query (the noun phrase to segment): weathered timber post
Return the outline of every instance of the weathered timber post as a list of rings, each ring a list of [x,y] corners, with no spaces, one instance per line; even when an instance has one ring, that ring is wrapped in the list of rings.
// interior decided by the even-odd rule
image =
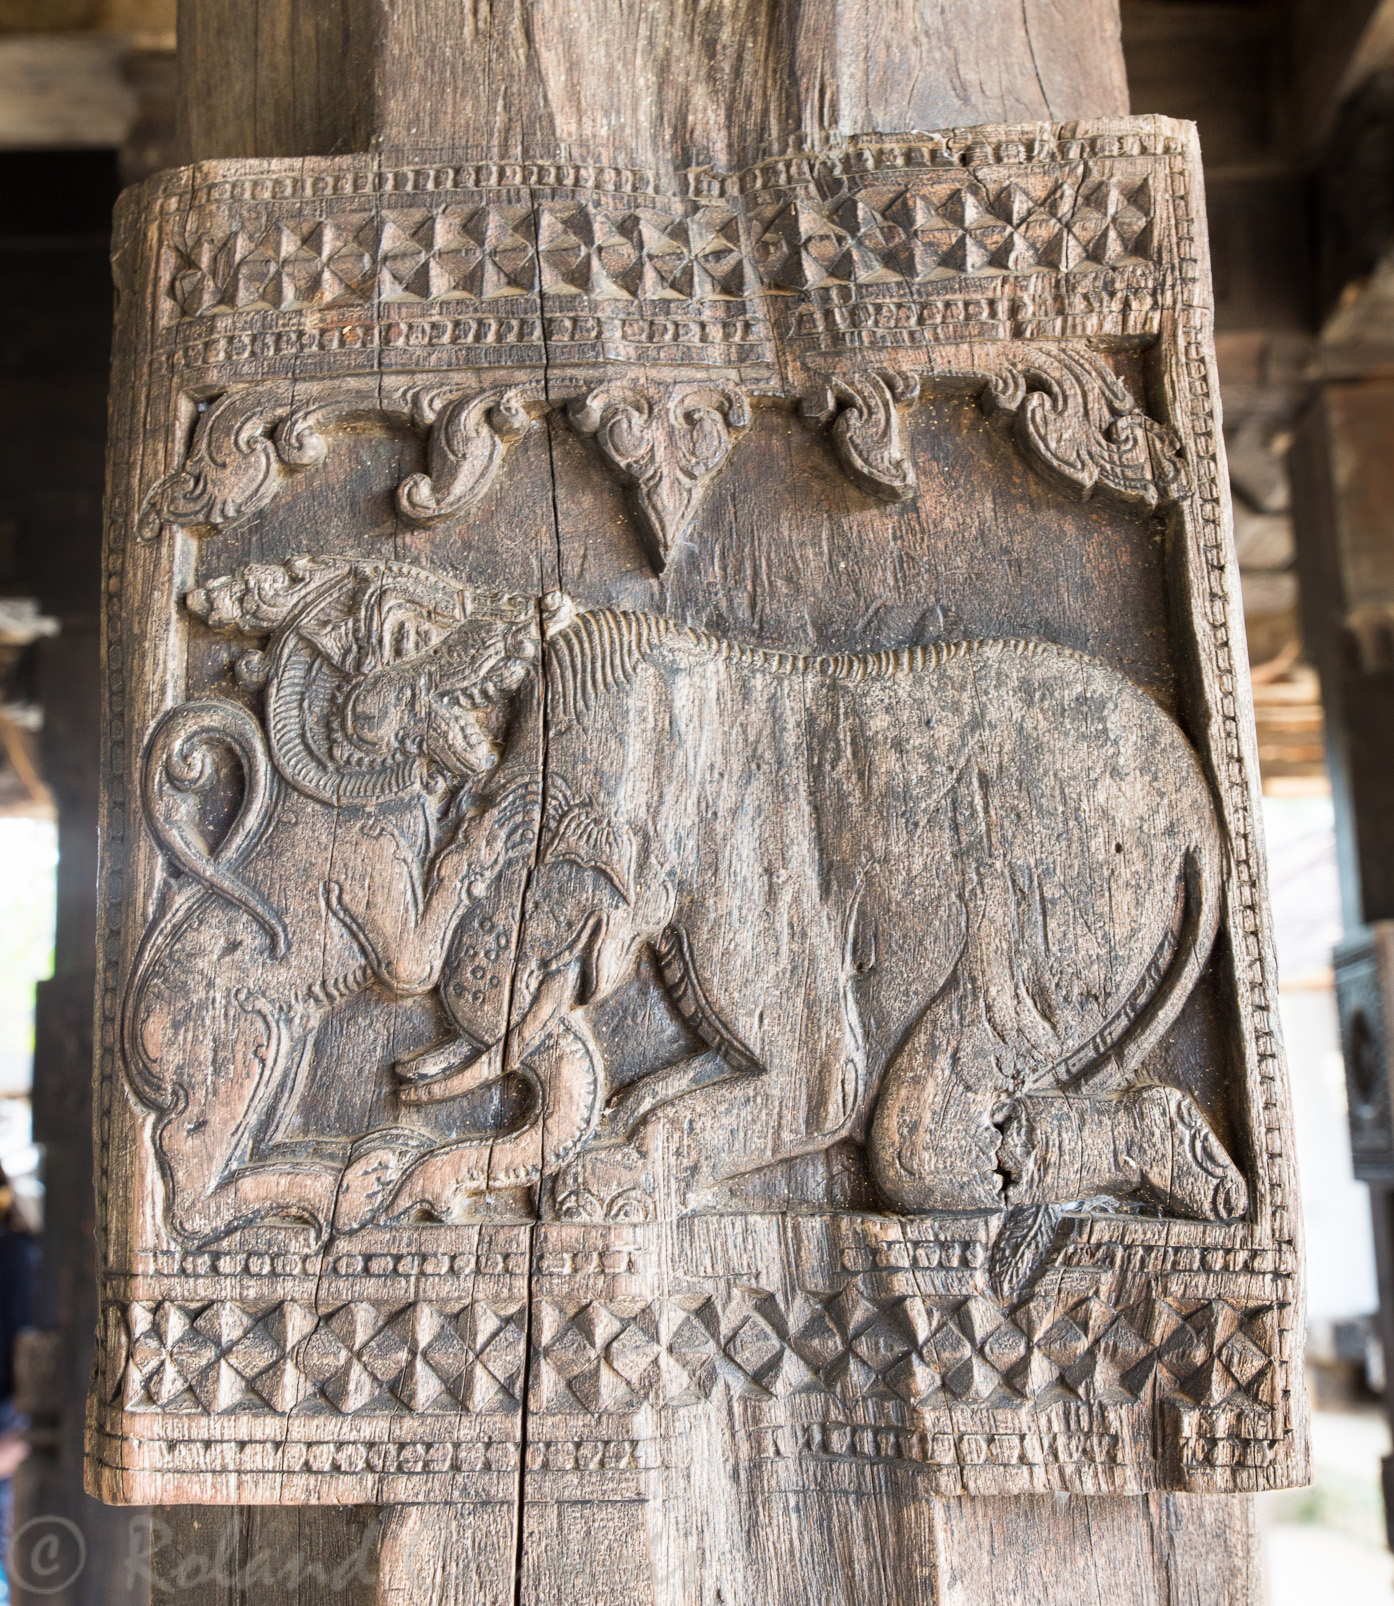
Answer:
[[[1370,373],[1361,375],[1357,343],[1343,346],[1338,373],[1315,389],[1291,450],[1294,524],[1301,578],[1304,637],[1320,672],[1335,811],[1345,937],[1334,958],[1355,1176],[1370,1187],[1384,1354],[1394,1358],[1394,1065],[1391,1050],[1394,1013],[1394,771],[1390,756],[1394,727],[1394,528],[1390,513],[1389,441],[1394,437],[1394,385],[1382,372],[1387,354],[1376,338],[1366,352]],[[1384,1458],[1386,1512],[1394,1512],[1394,1457]]]
[[[158,1584],[267,1600],[272,1534],[289,1564],[296,1533],[353,1592],[367,1506],[383,1507],[377,1598],[396,1603],[1077,1600],[1082,1568],[1104,1600],[1253,1598],[1251,1491],[1303,1476],[1292,1185],[1253,817],[1255,772],[1217,441],[1198,160],[1187,126],[1125,112],[1111,7],[906,6],[899,15],[788,5],[532,6],[523,13],[344,4],[188,8],[180,26],[189,168],[149,181],[123,212],[121,375],[134,400],[113,460],[103,1035],[104,1340],[91,1411],[92,1482],[109,1498],[161,1502]],[[185,1566],[214,1528],[227,1538],[234,1583]]]

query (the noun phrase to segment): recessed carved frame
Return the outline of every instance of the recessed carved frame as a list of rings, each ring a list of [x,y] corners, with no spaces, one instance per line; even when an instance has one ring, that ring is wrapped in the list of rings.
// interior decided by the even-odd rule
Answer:
[[[91,1484],[108,1499],[208,1501],[512,1499],[528,1409],[528,1474],[538,1489],[628,1499],[663,1488],[665,1459],[693,1412],[729,1410],[743,1456],[773,1479],[791,1465],[918,1479],[933,1493],[1273,1489],[1303,1478],[1297,1232],[1271,956],[1253,828],[1257,781],[1220,455],[1197,154],[1186,127],[1142,117],[1114,123],[870,138],[658,189],[647,174],[559,163],[382,166],[369,157],[208,164],[155,178],[124,201],[117,269],[126,295],[117,371],[143,398],[114,434],[108,545],[109,706],[98,1087],[104,1213],[103,1328],[90,1411]],[[1020,1216],[1011,1241],[996,1217],[836,1210],[794,1217],[799,1272],[791,1281],[768,1223],[756,1263],[727,1274],[739,1214],[645,1220],[631,1190],[576,1168],[549,1221],[367,1221],[348,1231],[181,1235],[154,1147],[158,1099],[144,1096],[121,1032],[140,940],[184,880],[250,912],[274,950],[277,920],[238,880],[253,838],[238,822],[211,856],[149,801],[195,767],[185,741],[201,714],[181,668],[202,536],[255,530],[280,493],[319,471],[355,424],[419,434],[426,459],[394,488],[401,522],[456,541],[487,509],[530,428],[571,428],[631,495],[635,528],[654,571],[672,563],[763,408],[813,421],[860,493],[896,505],[918,494],[907,426],[915,406],[956,393],[985,412],[1059,493],[1156,513],[1166,528],[1194,695],[1189,728],[1213,796],[1223,869],[1218,956],[1240,1039],[1243,1203],[1204,1220],[1048,1210]],[[700,971],[658,943],[680,1009],[703,1010]],[[691,1273],[657,1294],[651,1278],[680,1230]],[[244,821],[285,781],[245,761]],[[239,660],[248,687],[264,684],[275,635]],[[634,1101],[594,1117],[603,1132],[645,1117]],[[1118,369],[1143,352],[1148,394],[1135,395]],[[220,712],[230,750],[263,739]],[[719,1073],[740,1082],[744,1044],[730,1040]]]

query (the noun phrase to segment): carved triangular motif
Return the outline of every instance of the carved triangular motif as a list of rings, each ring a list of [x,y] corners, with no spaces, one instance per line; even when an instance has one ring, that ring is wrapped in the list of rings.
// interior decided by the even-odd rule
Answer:
[[[656,573],[664,570],[672,552],[690,532],[710,481],[725,463],[736,438],[749,426],[750,414],[746,394],[734,383],[697,381],[642,385],[618,384],[599,387],[571,405],[570,416],[577,430],[595,436],[603,455],[634,489],[642,519],[641,531]]]

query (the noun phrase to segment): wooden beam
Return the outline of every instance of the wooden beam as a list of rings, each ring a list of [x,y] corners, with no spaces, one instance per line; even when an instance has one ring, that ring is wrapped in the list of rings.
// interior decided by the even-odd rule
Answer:
[[[31,149],[114,147],[122,144],[139,111],[136,93],[124,77],[123,65],[135,46],[127,36],[98,34],[0,36],[0,148]]]

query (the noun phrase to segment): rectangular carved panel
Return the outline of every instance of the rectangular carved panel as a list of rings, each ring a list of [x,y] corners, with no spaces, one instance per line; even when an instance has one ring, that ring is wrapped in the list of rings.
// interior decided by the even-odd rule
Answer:
[[[90,1408],[90,1485],[112,1501],[462,1503],[477,1511],[481,1577],[584,1523],[602,1520],[621,1599],[650,1600],[661,1530],[663,1577],[731,1576],[726,1598],[767,1598],[758,1553],[733,1560],[725,1523],[790,1523],[813,1497],[844,1513],[806,1558],[838,1600],[848,1556],[917,1535],[919,1493],[1274,1489],[1304,1477],[1294,1202],[1271,952],[1253,829],[1257,779],[1217,416],[1198,156],[1187,125],[1142,119],[862,140],[656,191],[648,174],[554,162],[385,168],[368,156],[206,164],[154,178],[124,201],[108,550],[108,691],[99,1084],[104,1316]]]

